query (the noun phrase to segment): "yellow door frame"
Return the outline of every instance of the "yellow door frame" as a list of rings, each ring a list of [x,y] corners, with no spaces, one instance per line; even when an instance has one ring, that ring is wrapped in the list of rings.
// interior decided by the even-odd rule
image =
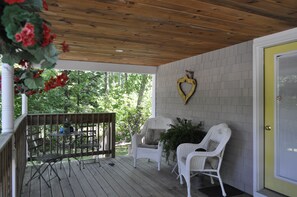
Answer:
[[[264,191],[264,135],[264,96],[263,92],[264,88],[263,83],[264,85],[264,49],[268,47],[292,42],[297,40],[297,28],[293,29],[274,34],[255,39],[253,42],[253,196],[258,197],[267,197],[271,196],[268,191]]]
[[[264,116],[265,128],[267,124],[271,127],[270,131],[265,131],[264,145],[265,149],[265,156],[264,154],[265,161],[264,163],[265,167],[264,172],[265,170],[265,187],[278,192],[285,195],[289,196],[293,196],[297,194],[297,185],[280,179],[275,177],[274,173],[275,169],[275,131],[276,125],[275,121],[276,113],[275,109],[276,103],[275,82],[276,58],[277,55],[285,54],[290,53],[297,50],[297,42],[291,42],[284,44],[275,46],[267,48],[265,48],[264,59],[264,74],[265,78],[264,89],[265,93],[264,98],[265,102],[264,103],[265,107],[264,112]]]

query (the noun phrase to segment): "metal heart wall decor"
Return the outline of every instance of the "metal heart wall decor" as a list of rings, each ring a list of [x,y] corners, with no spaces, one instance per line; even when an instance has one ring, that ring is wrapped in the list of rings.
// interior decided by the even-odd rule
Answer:
[[[191,97],[192,97],[195,92],[197,84],[196,79],[193,79],[193,72],[191,71],[185,71],[191,74],[190,75],[190,76],[187,75],[177,80],[177,87],[179,95],[180,95],[184,102],[184,104],[188,104],[187,103]],[[183,83],[187,83],[191,85],[191,88],[189,92],[187,93],[183,90],[182,85]]]

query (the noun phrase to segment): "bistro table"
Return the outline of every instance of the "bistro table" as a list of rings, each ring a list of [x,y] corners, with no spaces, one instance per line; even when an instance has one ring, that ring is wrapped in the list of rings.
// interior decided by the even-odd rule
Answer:
[[[51,134],[51,136],[56,138],[57,140],[58,146],[62,148],[60,150],[64,151],[62,152],[63,156],[65,156],[65,147],[67,146],[69,147],[69,151],[66,155],[67,160],[68,158],[69,170],[69,178],[71,174],[71,168],[72,168],[70,164],[70,159],[71,157],[75,159],[79,162],[79,166],[80,164],[80,160],[75,157],[76,156],[72,154],[72,149],[74,148],[75,150],[78,137],[79,136],[81,136],[81,132],[75,131],[74,132],[64,133],[66,132],[61,133],[59,132],[55,132]],[[57,150],[58,152],[58,148],[57,146]],[[60,167],[61,169],[61,164]]]

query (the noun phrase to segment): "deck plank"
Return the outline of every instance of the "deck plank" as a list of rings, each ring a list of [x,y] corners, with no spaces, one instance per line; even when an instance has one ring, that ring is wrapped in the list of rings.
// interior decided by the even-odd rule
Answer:
[[[158,187],[160,186],[150,179],[147,179],[147,177],[144,177],[140,172],[139,174],[138,169],[136,169],[128,164],[124,163],[123,164],[121,160],[118,160],[118,165],[120,165],[121,170],[122,170],[127,174],[125,175],[129,176],[137,182],[137,184],[145,189],[150,196],[156,196],[160,194],[161,188],[160,189],[159,187],[160,191],[158,191]],[[126,166],[127,165],[129,166]]]
[[[72,168],[73,171],[71,173],[71,177],[74,176],[76,176],[78,181],[79,182],[84,193],[86,197],[91,197],[96,196],[96,194],[92,187],[90,185],[85,176],[81,170],[80,171],[78,165],[77,167],[77,162],[71,162],[70,164]]]
[[[40,194],[41,192],[41,197],[52,197],[52,193],[51,189],[53,188],[48,187],[48,186],[41,177],[40,181],[41,179],[40,185],[41,183],[41,190]],[[49,171],[47,169],[47,171],[43,173],[43,177],[48,181],[50,177],[49,175]],[[50,186],[52,182],[49,182]]]
[[[158,194],[156,195],[165,196],[176,196],[174,195],[173,195],[159,185],[156,180],[158,178],[156,177],[148,176],[145,174],[144,174],[142,169],[138,168],[134,168],[131,162],[133,161],[131,160],[127,161],[120,158],[116,159],[124,166],[132,172],[132,173],[137,175],[141,180],[145,181],[148,186],[149,184],[151,188],[154,188],[150,191],[156,193]]]
[[[163,162],[160,172],[157,169],[157,165],[155,161],[147,162],[147,159],[140,159],[137,164],[137,168],[134,168],[132,157],[123,157],[109,158],[101,158],[101,167],[96,163],[85,165],[85,169],[80,170],[76,161],[71,163],[71,177],[68,176],[69,168],[68,162],[63,162],[62,168],[60,170],[60,163],[56,164],[56,168],[61,180],[60,182],[56,177],[50,181],[51,188],[48,188],[42,179],[36,179],[30,182],[28,186],[23,186],[21,197],[34,197],[45,196],[49,197],[53,196],[74,197],[72,196],[81,197],[132,197],[130,196],[137,197],[139,196],[144,197],[181,197],[187,195],[186,184],[182,185],[179,184],[179,180],[176,179],[176,175],[171,173],[172,167]],[[193,197],[205,197],[206,195],[199,192],[198,188],[206,187],[211,185],[208,177],[203,176],[201,177],[195,177],[191,179],[191,193]],[[23,185],[24,185],[31,175],[31,168],[27,167]],[[115,165],[113,166],[109,165],[112,161]],[[46,172],[44,177],[49,178]]]
[[[93,190],[96,194],[98,196],[103,197],[107,197],[106,193],[105,192],[100,185],[99,186],[96,180],[92,175],[90,171],[87,169],[83,169],[82,167],[81,171],[84,175],[87,181]],[[78,166],[77,165],[75,166],[72,165],[74,170],[80,170]],[[94,164],[87,164],[89,165],[85,165],[85,166],[92,165]],[[97,167],[99,167],[98,165]]]
[[[63,164],[60,167],[60,162],[56,164],[56,166],[57,172],[59,176],[61,179],[60,183],[63,195],[64,196],[75,196],[73,191],[72,187],[68,178],[68,174],[66,173],[65,168]]]
[[[136,196],[134,197],[141,196],[145,196],[143,195],[142,195],[144,191],[139,187],[134,187],[136,183],[130,180],[132,179],[128,176],[123,176],[122,172],[119,170],[118,169],[117,164],[114,160],[110,160],[110,162],[114,163],[116,165],[112,166],[108,164],[110,163],[105,161],[107,160],[103,160],[102,163],[105,168],[111,176],[116,177],[117,182],[122,186],[123,186],[127,193],[128,193],[132,196]]]
[[[99,170],[97,165],[87,165],[86,169],[88,169],[92,174],[92,175],[98,184],[99,185],[101,186],[107,195],[108,196],[110,196],[119,197],[119,196],[113,188],[114,186],[109,185],[109,184],[104,178],[98,171]]]
[[[30,187],[30,196],[41,196],[41,195],[40,191],[41,193],[40,183],[41,179],[37,178],[36,178],[32,180],[28,183],[28,187]],[[35,171],[35,168],[33,166],[29,167],[32,168],[31,171],[32,175]],[[31,174],[30,178],[32,176]]]
[[[68,162],[64,162],[63,165],[64,173],[65,173],[68,180],[70,184],[73,191],[75,197],[85,197],[86,195],[84,193],[80,183],[77,178],[75,174],[73,173],[72,172],[70,178],[69,175],[69,167]]]
[[[24,178],[23,180],[22,189],[21,196],[24,197],[29,197],[30,195],[30,185],[27,186],[25,185],[31,176],[31,168],[29,167],[28,166],[25,170]],[[31,184],[30,182],[29,184]]]
[[[165,165],[164,162],[166,161],[164,161],[160,171],[158,173],[157,168],[157,162],[153,161],[148,162],[148,159],[139,159],[137,167],[142,169],[143,173],[147,173],[147,176],[153,176],[151,177],[157,176],[159,177],[157,181],[158,181],[158,184],[162,185],[164,189],[164,187],[177,195],[181,195],[179,196],[185,195],[186,186],[185,179],[183,185],[180,185],[179,180],[180,179],[176,179],[176,174],[172,174],[167,172],[170,171],[171,173],[171,166]],[[194,196],[199,196],[204,197],[205,195],[200,193],[198,190],[197,183],[201,182],[200,177],[195,177],[191,178],[191,195]],[[125,160],[128,158],[123,158],[128,164],[129,160]],[[207,185],[211,184],[209,182]],[[166,183],[166,185],[163,184]]]
[[[130,186],[134,187],[135,190],[142,196],[156,196],[157,194],[153,187],[152,187],[143,180],[142,177],[137,176],[136,173],[133,172],[128,170],[125,166],[123,166],[119,160],[115,160],[117,161],[114,163],[118,164],[114,166],[115,172],[119,174],[121,177],[125,179]],[[135,187],[136,186],[138,187]]]
[[[157,162],[153,161],[148,162],[148,159],[140,159],[137,166],[136,167],[141,169],[143,173],[147,176],[152,178],[154,177],[158,177],[158,179],[156,179],[157,183],[167,190],[171,193],[177,195],[181,195],[179,196],[185,195],[184,190],[186,189],[185,185],[181,185],[179,184],[179,180],[176,179],[176,175],[168,173],[169,170],[171,173],[171,167],[169,166],[162,165],[160,171],[157,170]],[[127,159],[126,162],[130,162]]]
[[[97,169],[97,170],[100,174],[108,183],[111,186],[118,196],[123,197],[130,197],[129,193],[127,193],[125,189],[116,181],[117,179],[117,177],[113,177],[108,173],[106,169],[108,167],[106,166],[102,166],[102,167]]]

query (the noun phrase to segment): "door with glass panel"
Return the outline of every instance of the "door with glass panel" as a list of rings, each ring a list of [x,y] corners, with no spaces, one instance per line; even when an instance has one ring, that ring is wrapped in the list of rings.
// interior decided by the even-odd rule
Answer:
[[[265,142],[264,146],[265,150],[264,158],[265,174],[265,188],[269,189],[288,196],[297,196],[297,42],[296,42],[286,44],[272,47],[265,49],[264,66],[264,102]]]

